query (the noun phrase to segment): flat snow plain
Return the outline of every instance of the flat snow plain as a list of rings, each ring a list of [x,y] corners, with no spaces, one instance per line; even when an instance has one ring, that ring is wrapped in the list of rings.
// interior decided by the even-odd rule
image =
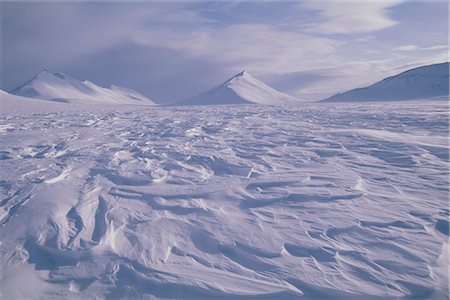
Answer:
[[[0,292],[4,298],[190,298],[232,298],[236,297],[271,298],[331,298],[374,299],[391,297],[448,298],[449,143],[448,104],[442,101],[363,104],[304,104],[300,106],[272,106],[120,107],[14,114],[2,113],[0,123],[1,152],[0,205]]]

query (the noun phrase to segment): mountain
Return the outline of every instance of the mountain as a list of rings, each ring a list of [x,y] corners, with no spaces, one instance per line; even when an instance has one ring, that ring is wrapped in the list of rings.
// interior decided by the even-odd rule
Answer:
[[[230,104],[260,104],[269,105],[299,102],[299,99],[283,93],[272,88],[261,81],[251,76],[248,72],[242,71],[229,79],[220,85],[213,88],[199,95],[179,103],[179,105],[207,105]]]
[[[448,100],[449,90],[449,62],[429,65],[416,68],[405,71],[397,75],[386,78],[368,87],[354,89],[346,92],[337,94],[320,102],[346,102],[369,101],[385,101],[406,100],[423,99],[446,96]]]
[[[154,102],[136,91],[130,89],[119,87],[113,85],[110,89],[101,87],[87,80],[82,81],[69,76],[60,72],[56,73],[52,73],[47,70],[43,70],[26,83],[11,91],[11,94],[25,97],[51,100],[57,102],[66,102],[88,104],[137,104],[141,105],[150,104],[154,104]]]

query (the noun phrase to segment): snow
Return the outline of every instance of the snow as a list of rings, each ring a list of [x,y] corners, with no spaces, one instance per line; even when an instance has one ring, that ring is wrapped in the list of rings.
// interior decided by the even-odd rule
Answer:
[[[0,91],[0,112],[4,115],[30,114],[34,113],[38,114],[52,112],[82,111],[88,109],[101,109],[107,107],[111,109],[119,108],[125,105],[128,107],[145,107],[150,105],[146,102],[137,101],[132,104],[125,104],[128,100],[124,99],[119,103],[114,102],[92,101],[87,102],[86,99],[70,99],[64,100],[60,99],[56,101],[43,99],[26,97],[13,95],[1,90]]]
[[[272,88],[254,77],[244,70],[229,79],[220,85],[213,88],[199,95],[179,103],[179,105],[207,105],[230,104],[252,104],[252,103],[268,105],[273,105],[291,103],[297,103],[301,100],[278,91]]]
[[[126,104],[145,105],[154,104],[151,100],[139,93],[133,90],[112,85],[110,89],[101,87],[87,80],[81,81],[60,72],[56,73],[52,73],[47,70],[44,70],[21,86],[10,92],[13,94],[25,97],[50,100],[57,102],[68,103],[99,105],[108,104]]]
[[[73,109],[79,109],[79,106],[72,105],[68,103],[49,101],[51,100],[38,99],[13,95],[12,95],[4,91],[0,90],[0,112],[5,115],[10,114],[19,114],[35,112],[36,113],[44,113],[54,111],[65,111]]]
[[[394,76],[386,78],[368,87],[354,89],[322,100],[324,102],[347,102],[370,101],[407,100],[440,98],[438,99],[449,101],[449,62],[425,66],[409,70]]]
[[[3,94],[0,114],[0,195],[0,293],[3,298],[172,298],[244,297],[295,298],[302,296],[314,299],[328,297],[354,298],[407,296],[439,299],[448,297],[449,151],[448,102],[416,102],[353,104],[311,104],[276,106],[247,105],[174,107],[134,106],[87,106],[18,97]],[[10,110],[2,110],[6,98],[10,100]],[[38,104],[50,111],[34,111]],[[21,109],[11,109],[15,100]]]

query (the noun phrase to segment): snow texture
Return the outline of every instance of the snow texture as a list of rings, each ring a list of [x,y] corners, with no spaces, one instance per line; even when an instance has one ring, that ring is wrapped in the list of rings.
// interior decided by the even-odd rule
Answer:
[[[129,106],[95,107],[79,105],[77,110],[67,110],[65,104],[42,100],[38,104],[51,112],[0,109],[0,196],[0,294],[4,299],[105,298],[263,298],[312,298],[373,299],[404,296],[444,299],[448,297],[449,186],[448,105],[444,102],[414,102],[359,104],[303,104],[299,106],[263,106],[257,105],[173,107]]]
[[[291,103],[297,103],[301,100],[278,91],[274,89],[252,76],[247,71],[242,71],[229,79],[222,84],[207,91],[197,96],[178,103],[180,105],[207,105],[230,104],[250,104],[254,103],[268,105],[273,105]]]
[[[406,71],[394,76],[386,78],[368,87],[355,89],[339,94],[333,96],[321,101],[325,102],[346,102],[369,101],[404,100],[427,99],[431,99],[437,97],[447,101],[449,100],[449,62],[419,67]]]
[[[60,72],[56,73],[52,73],[47,70],[43,70],[30,80],[21,86],[11,91],[11,93],[20,96],[32,98],[51,100],[55,102],[69,103],[90,104],[98,105],[103,104],[135,104],[139,105],[148,104],[154,104],[150,99],[133,90],[112,85],[110,89],[101,87],[87,80],[81,81]]]

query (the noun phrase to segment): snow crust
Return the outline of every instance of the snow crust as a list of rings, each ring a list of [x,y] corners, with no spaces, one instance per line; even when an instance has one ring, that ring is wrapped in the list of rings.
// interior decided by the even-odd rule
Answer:
[[[394,76],[386,78],[368,87],[355,89],[339,94],[333,96],[323,100],[323,102],[344,102],[367,101],[407,100],[422,99],[430,99],[435,97],[439,97],[447,101],[449,100],[449,62],[445,63],[430,65],[417,68],[406,71]]]
[[[256,105],[175,107],[134,107],[118,106],[99,109],[80,105],[78,111],[28,112],[0,112],[0,169],[0,293],[3,298],[30,298],[43,299],[66,298],[186,298],[231,297],[310,298],[338,297],[342,298],[393,297],[448,298],[449,185],[448,104],[441,102],[403,102],[372,104],[309,104],[277,107]]]
[[[133,90],[112,85],[110,89],[101,87],[87,80],[81,81],[60,72],[56,73],[52,73],[45,69],[23,85],[10,92],[19,96],[50,100],[57,102],[87,104],[136,104],[140,105],[145,104],[154,104],[151,100],[139,93]]]
[[[261,81],[255,78],[246,71],[242,71],[229,79],[220,85],[209,90],[199,95],[179,103],[181,105],[207,105],[230,104],[250,104],[254,103],[268,105],[273,105],[291,103],[297,103],[301,100],[276,90],[267,85]]]

